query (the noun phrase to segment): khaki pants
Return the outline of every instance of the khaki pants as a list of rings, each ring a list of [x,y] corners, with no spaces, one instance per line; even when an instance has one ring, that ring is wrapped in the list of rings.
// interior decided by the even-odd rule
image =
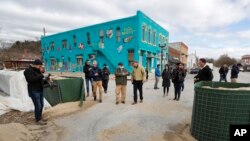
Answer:
[[[120,97],[121,97],[121,101],[124,102],[125,102],[126,96],[126,85],[117,85],[116,88],[116,102],[120,102]],[[121,92],[121,96],[120,95]]]
[[[237,79],[235,78],[231,78],[231,82],[233,83],[237,83]]]
[[[97,88],[98,86],[99,92],[99,99],[102,100],[102,81],[93,81],[93,94],[95,98],[96,96]]]

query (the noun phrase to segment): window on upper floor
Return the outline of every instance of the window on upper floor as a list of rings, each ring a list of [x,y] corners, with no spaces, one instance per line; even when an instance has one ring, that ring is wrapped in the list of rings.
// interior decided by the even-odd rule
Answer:
[[[78,46],[77,45],[77,39],[75,35],[73,35],[73,39],[74,47]]]
[[[128,63],[131,67],[134,59],[134,50],[128,50]]]
[[[153,45],[156,45],[156,31],[154,31],[153,34]]]
[[[142,41],[145,41],[146,39],[146,25],[143,25],[142,28]]]
[[[159,44],[162,43],[162,34],[159,34],[159,40],[158,38]]]
[[[54,42],[50,42],[50,49],[53,50],[54,50]]]
[[[151,43],[151,29],[149,29],[148,32],[148,43]]]
[[[62,47],[65,48],[67,47],[67,40],[62,40]]]
[[[91,44],[90,33],[88,31],[86,35],[87,37],[87,44],[90,45]]]
[[[102,43],[104,43],[104,30],[100,30],[99,35],[101,44]]]
[[[116,30],[116,41],[119,42],[120,42],[121,38],[121,36],[120,38],[121,34],[120,27],[117,27]]]

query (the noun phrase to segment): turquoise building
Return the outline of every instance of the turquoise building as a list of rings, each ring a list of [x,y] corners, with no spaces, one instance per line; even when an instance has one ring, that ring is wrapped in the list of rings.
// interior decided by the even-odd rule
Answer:
[[[133,70],[131,64],[133,60],[137,60],[139,64],[150,70],[156,67],[157,64],[160,64],[162,59],[164,64],[168,62],[168,49],[161,50],[161,47],[168,46],[169,32],[140,11],[137,11],[137,15],[133,16],[85,27],[63,32],[52,35],[41,37],[42,55],[46,71],[75,72],[82,72],[86,60],[96,60],[102,69],[103,64],[107,64],[113,73],[119,62],[122,62],[129,71]]]

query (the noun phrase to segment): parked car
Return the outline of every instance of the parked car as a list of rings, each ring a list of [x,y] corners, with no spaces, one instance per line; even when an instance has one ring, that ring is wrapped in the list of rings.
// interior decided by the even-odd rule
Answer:
[[[250,65],[246,65],[244,66],[243,67],[243,72],[250,71]]]
[[[198,73],[200,69],[201,68],[191,68],[190,70],[190,74],[198,74]]]

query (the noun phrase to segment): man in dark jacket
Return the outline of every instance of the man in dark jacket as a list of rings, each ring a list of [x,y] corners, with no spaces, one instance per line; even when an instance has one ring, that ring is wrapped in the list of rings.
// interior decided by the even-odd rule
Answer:
[[[103,72],[102,77],[102,85],[104,89],[104,92],[107,93],[109,78],[110,72],[106,64],[103,65],[102,74]]]
[[[232,83],[236,83],[237,81],[238,76],[239,72],[239,68],[240,64],[236,64],[238,65],[234,65],[232,66],[231,75],[231,81]]]
[[[129,72],[124,68],[122,63],[120,63],[119,62],[118,67],[115,72],[115,76],[116,88],[116,104],[119,104],[120,100],[120,96],[121,98],[121,103],[125,104],[126,94],[127,78],[127,77],[129,74]],[[121,92],[121,97],[120,95]]]
[[[28,93],[31,98],[35,108],[34,114],[35,112],[35,117],[37,124],[41,125],[45,125],[46,124],[46,120],[42,118],[42,113],[44,105],[43,89],[42,82],[44,77],[42,73],[41,74],[42,69],[43,71],[42,64],[41,60],[37,59],[36,59],[32,65],[24,71],[24,75],[28,84]]]
[[[226,83],[227,82],[227,78],[228,68],[226,64],[225,64],[222,66],[221,67],[219,70],[220,76],[220,81],[219,82],[223,81],[223,79]]]
[[[90,72],[90,75],[93,79],[93,92],[95,102],[96,100],[96,99],[97,95],[96,97],[97,87],[99,90],[99,101],[101,104],[102,100],[102,70],[97,66],[97,62],[95,60],[93,63],[93,67]]]
[[[90,77],[90,72],[92,68],[91,64],[90,66],[90,62],[88,59],[85,63],[84,69],[83,70],[85,74],[85,79],[87,91],[87,98],[89,95],[89,82],[91,85],[92,91],[93,93],[93,89],[92,82],[93,82],[91,76]]]
[[[202,57],[199,61],[199,65],[201,69],[200,70],[196,76],[194,77],[194,81],[195,83],[201,81],[212,81],[213,79],[213,75],[212,70],[208,67],[210,66],[206,65],[206,60],[203,58]]]
[[[184,64],[180,63],[179,64],[178,62],[177,67],[173,72],[172,81],[174,84],[175,94],[175,98],[173,99],[179,101],[181,93],[181,89],[183,85],[184,80],[186,76],[186,71],[184,69]]]

